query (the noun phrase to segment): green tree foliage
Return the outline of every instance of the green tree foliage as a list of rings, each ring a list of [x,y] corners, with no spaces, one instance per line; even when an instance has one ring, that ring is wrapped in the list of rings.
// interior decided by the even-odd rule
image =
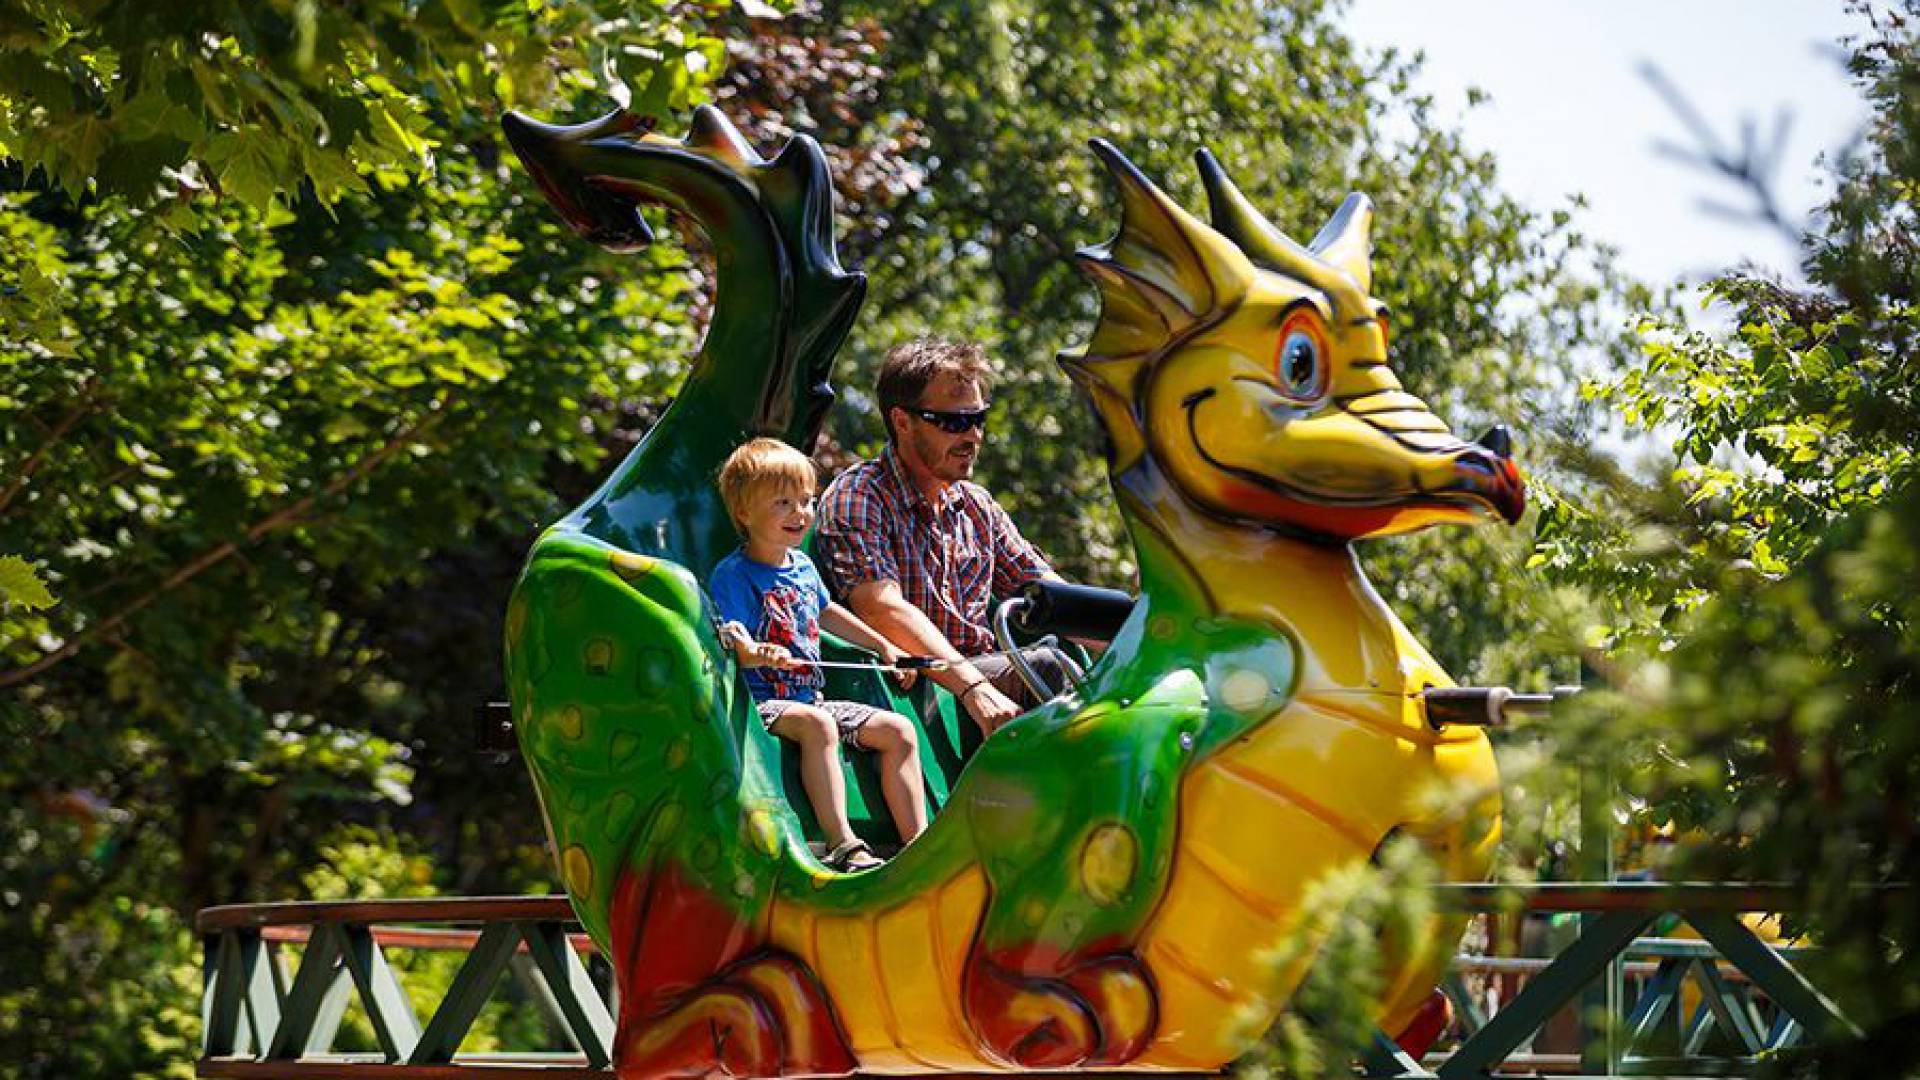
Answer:
[[[1912,881],[1920,864],[1920,743],[1911,719],[1920,711],[1920,514],[1914,448],[1920,441],[1920,315],[1913,289],[1920,276],[1914,191],[1920,182],[1920,6],[1910,1],[1893,10],[1860,10],[1867,27],[1849,65],[1875,109],[1862,149],[1840,165],[1838,193],[1806,235],[1806,287],[1792,287],[1745,272],[1724,278],[1709,290],[1733,318],[1729,330],[1687,333],[1656,319],[1644,325],[1645,363],[1588,392],[1641,426],[1672,435],[1676,468],[1650,483],[1610,469],[1583,504],[1560,503],[1542,524],[1539,558],[1553,578],[1589,592],[1606,652],[1594,654],[1610,686],[1564,738],[1617,753],[1617,771],[1651,823],[1672,825],[1682,842],[1672,874],[1792,883],[1803,895],[1794,924],[1824,946],[1816,968],[1869,1038],[1825,1049],[1804,1065],[1820,1075],[1910,1074],[1920,1059],[1911,1024],[1920,1013],[1920,906],[1911,892],[1876,891],[1872,886]]]
[[[494,690],[499,609],[517,554],[597,468],[631,401],[666,396],[695,340],[696,275],[677,245],[617,261],[568,234],[502,157],[492,130],[502,99],[562,111],[575,97],[604,108],[603,80],[634,79],[644,107],[683,106],[719,64],[703,10],[578,4],[483,12],[464,4],[359,8],[31,4],[0,8],[3,80],[8,148],[0,180],[0,733],[10,748],[0,769],[0,1059],[23,1075],[185,1075],[197,1045],[197,949],[189,918],[207,903],[301,897],[312,868],[338,863],[356,890],[544,890],[549,880],[536,810],[467,755],[469,708]],[[139,119],[159,92],[186,94],[169,123],[198,126],[156,152]],[[376,135],[341,139],[342,116],[368,116],[415,140],[405,154]],[[343,838],[349,829],[411,859],[401,880]],[[656,49],[625,52],[620,20],[643,19]],[[110,164],[124,152],[163,172],[123,183]],[[221,146],[259,158],[261,174],[237,183]],[[95,152],[72,144],[72,124],[95,130]],[[310,61],[298,55],[307,32],[322,39]],[[583,69],[589,47],[611,59]]]
[[[9,0],[0,6],[0,156],[44,172],[60,189],[152,199],[164,188],[214,186],[258,210],[308,189],[324,204],[365,188],[367,169],[418,174],[429,170],[449,124],[472,126],[497,105],[548,104],[570,88],[597,87],[633,97],[636,111],[658,117],[689,104],[689,95],[724,61],[724,44],[705,26],[703,7],[590,0],[514,3],[497,0],[385,0],[351,5],[285,0],[240,4],[97,3],[80,0]]]

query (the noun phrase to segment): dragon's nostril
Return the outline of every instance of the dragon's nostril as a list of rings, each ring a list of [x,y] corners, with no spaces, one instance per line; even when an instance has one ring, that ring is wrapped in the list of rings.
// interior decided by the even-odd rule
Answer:
[[[1476,443],[1501,458],[1510,458],[1512,454],[1512,441],[1509,429],[1504,425],[1495,425],[1477,438]]]

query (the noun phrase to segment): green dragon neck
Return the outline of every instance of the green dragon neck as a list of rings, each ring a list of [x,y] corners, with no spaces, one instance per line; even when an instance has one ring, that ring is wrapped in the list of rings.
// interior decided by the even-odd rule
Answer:
[[[684,142],[647,135],[639,121],[621,112],[569,128],[544,125],[513,115],[504,124],[510,140],[549,198],[578,231],[619,251],[649,243],[653,234],[637,210],[645,202],[676,212],[704,233],[716,254],[717,296],[704,346],[668,412],[593,495],[570,514],[562,526],[635,553],[671,559],[703,575],[737,540],[712,482],[722,460],[748,436],[769,435],[810,450],[834,396],[828,382],[835,354],[860,307],[866,278],[840,268],[833,239],[833,191],[824,152],[806,135],[794,137],[772,161],[762,158],[716,110],[702,106]]]

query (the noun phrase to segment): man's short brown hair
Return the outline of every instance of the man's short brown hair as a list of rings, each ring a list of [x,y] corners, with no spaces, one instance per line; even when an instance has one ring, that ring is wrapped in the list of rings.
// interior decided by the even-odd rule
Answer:
[[[935,339],[919,339],[894,346],[888,351],[878,376],[876,394],[890,441],[894,438],[891,414],[893,408],[917,408],[929,384],[941,373],[948,373],[978,386],[984,395],[991,386],[992,370],[983,347],[976,343],[946,341]]]

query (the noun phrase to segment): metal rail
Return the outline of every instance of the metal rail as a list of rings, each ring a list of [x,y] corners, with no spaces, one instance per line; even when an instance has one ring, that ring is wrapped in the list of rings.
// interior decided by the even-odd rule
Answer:
[[[250,1080],[468,1080],[474,1077],[554,1079],[609,1075],[617,1003],[608,972],[562,896],[285,903],[218,907],[201,912],[196,925],[206,945],[199,1077]],[[1751,1074],[1759,1056],[1824,1033],[1855,1030],[1789,963],[1803,949],[1767,946],[1737,919],[1740,912],[1793,910],[1799,899],[1792,889],[1716,884],[1441,885],[1439,903],[1454,911],[1490,914],[1582,914],[1580,934],[1553,957],[1460,957],[1444,987],[1455,1005],[1461,1031],[1453,1049],[1417,1063],[1382,1035],[1364,1065],[1371,1076],[1461,1078],[1527,1072],[1688,1075]],[[1620,1020],[1621,1046],[1597,1071],[1586,1058],[1529,1045],[1550,1020],[1612,966],[1639,990]],[[545,1016],[556,1046],[514,1053],[460,1052],[476,1017],[509,972]],[[387,953],[387,949],[464,953],[451,984],[423,1022]],[[375,1053],[336,1052],[333,1045],[349,1005],[358,1001],[380,1047]],[[1701,933],[1701,941],[1642,937],[1658,917],[1674,914]],[[1488,1012],[1488,981],[1518,990]],[[1688,986],[1698,992],[1699,1005],[1687,1009]]]

